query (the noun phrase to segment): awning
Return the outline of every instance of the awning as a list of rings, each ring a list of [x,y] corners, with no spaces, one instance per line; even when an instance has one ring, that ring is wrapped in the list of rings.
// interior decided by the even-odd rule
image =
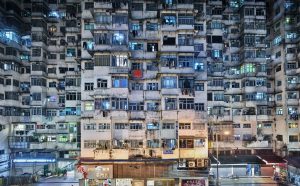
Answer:
[[[288,160],[287,161],[288,165],[296,168],[300,168],[300,157],[289,157],[284,159]]]
[[[283,158],[276,155],[257,155],[258,159],[259,158],[267,164],[282,163],[286,163],[286,162]]]
[[[265,164],[265,162],[260,159],[255,155],[240,155],[236,156],[232,155],[234,156],[219,156],[218,159],[220,162],[220,164],[239,164]],[[211,164],[217,164],[216,157],[217,156],[211,157],[210,156]]]

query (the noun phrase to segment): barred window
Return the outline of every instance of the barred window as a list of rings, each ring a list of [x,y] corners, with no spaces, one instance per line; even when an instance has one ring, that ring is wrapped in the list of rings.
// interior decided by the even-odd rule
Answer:
[[[129,103],[129,110],[132,111],[143,111],[144,109],[144,102],[136,102],[134,103]]]
[[[99,125],[98,129],[101,130],[109,130],[110,128],[110,124],[108,123],[99,123]]]
[[[95,55],[94,58],[95,62],[95,66],[110,66],[110,55]]]
[[[130,129],[133,130],[141,130],[142,128],[142,123],[130,123]]]

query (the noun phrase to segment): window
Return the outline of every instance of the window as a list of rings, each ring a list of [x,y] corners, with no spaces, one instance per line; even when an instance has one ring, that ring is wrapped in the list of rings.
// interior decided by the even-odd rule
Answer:
[[[204,27],[203,24],[195,24],[194,26],[194,30],[203,31],[204,31]]]
[[[245,16],[250,16],[254,15],[254,8],[245,8],[245,12],[244,10]]]
[[[94,58],[95,66],[110,66],[110,55],[95,55]]]
[[[103,13],[95,13],[95,22],[101,24],[110,24],[112,22],[112,18],[111,15],[110,15]]]
[[[197,111],[205,111],[204,107],[204,103],[195,103],[194,105],[194,109]]]
[[[87,111],[93,111],[94,109],[94,102],[85,102],[84,105],[84,110]]]
[[[173,76],[174,77],[168,76],[170,77],[166,76],[164,78],[163,76],[161,82],[162,84],[162,88],[166,88],[169,89],[173,88],[177,88],[177,77]]]
[[[163,25],[174,25],[172,26],[176,25],[176,19],[177,19],[176,15],[170,15],[172,14],[168,15],[164,15],[162,16],[163,18]]]
[[[132,83],[131,86],[131,90],[143,90],[143,83]]]
[[[191,129],[191,123],[179,123],[179,129]]]
[[[101,130],[109,130],[110,128],[110,124],[108,123],[99,123],[98,129]]]
[[[87,91],[92,91],[94,88],[94,83],[85,83],[84,90]]]
[[[204,91],[204,83],[195,83],[195,91]]]
[[[158,111],[159,109],[159,103],[157,102],[149,102],[151,103],[147,103],[147,110],[150,111]]]
[[[158,49],[158,44],[156,43],[147,43],[147,52],[156,52]]]
[[[179,142],[179,148],[194,148],[194,140],[192,139],[180,139]]]
[[[179,98],[179,109],[187,110],[188,109],[194,109],[194,99],[192,98]]]
[[[101,79],[97,79],[97,87],[100,88],[107,88],[107,80]]]
[[[125,77],[121,76],[112,76],[112,87],[115,88],[127,88],[128,86],[128,81],[127,77],[123,76]]]
[[[177,99],[175,98],[165,98],[165,110],[177,110]]]
[[[127,124],[123,123],[115,123],[115,129],[120,129],[118,130],[122,129],[126,129],[125,128]]]
[[[41,93],[32,93],[32,101],[41,101]]]
[[[233,128],[240,128],[240,124],[233,124]]]
[[[162,128],[163,129],[175,129],[175,124],[173,123],[163,123]]]
[[[129,110],[132,111],[140,111],[144,110],[144,103],[142,102],[137,102],[133,103],[129,103]]]
[[[179,56],[178,59],[178,66],[183,68],[184,67],[193,67],[194,61],[194,60],[193,56]]]
[[[280,107],[276,107],[276,115],[283,115],[283,109]]]
[[[130,124],[129,127],[130,125],[130,130],[142,130],[142,123],[130,123]]]
[[[194,142],[194,147],[204,147],[205,145],[205,139],[195,139]]]
[[[96,124],[92,123],[94,124],[85,124],[84,126],[84,130],[96,130]]]
[[[157,4],[153,3],[149,4],[151,3],[147,3],[146,6],[146,11],[157,11],[158,7]]]
[[[143,50],[143,43],[130,42],[129,45],[129,49],[132,50]]]
[[[69,57],[76,57],[76,52],[75,48],[67,48],[66,56]]]
[[[147,90],[152,91],[157,91],[158,89],[158,83],[147,83]]]
[[[194,23],[194,16],[191,14],[180,14],[179,12],[178,17],[178,24],[181,25],[179,24],[184,25],[193,25]]]
[[[96,140],[84,140],[84,148],[96,148]]]
[[[243,124],[243,128],[251,128],[251,124]]]
[[[128,65],[128,56],[126,55],[113,55],[112,58],[112,66],[121,67],[127,67]]]
[[[127,98],[113,98],[111,99],[112,105],[112,110],[127,110],[128,108],[128,103]]]
[[[94,70],[94,63],[92,62],[85,62],[85,70]]]
[[[178,45],[181,46],[191,46],[195,43],[193,42],[194,40],[193,35],[189,34],[178,34]]]
[[[41,48],[32,48],[32,57],[40,57],[41,55]]]
[[[289,123],[288,126],[289,124],[289,128],[299,129],[298,128],[298,123]]]
[[[95,100],[95,104],[94,102],[95,108],[96,109],[102,110],[106,110],[110,109],[110,99],[108,98],[98,98],[96,99]]]
[[[143,3],[132,3],[131,10],[134,11],[143,11]]]
[[[115,45],[126,45],[127,43],[127,36],[126,32],[120,31],[119,32],[113,33],[112,40],[112,44]]]
[[[146,30],[149,31],[157,31],[158,29],[158,24],[156,23],[149,23],[147,22],[146,26]]]
[[[170,37],[166,35],[163,37],[163,45],[172,46],[172,45],[176,45],[176,37]]]
[[[289,138],[289,142],[298,142],[298,135],[290,135]]]
[[[66,100],[76,100],[76,92],[67,92],[66,95]]]

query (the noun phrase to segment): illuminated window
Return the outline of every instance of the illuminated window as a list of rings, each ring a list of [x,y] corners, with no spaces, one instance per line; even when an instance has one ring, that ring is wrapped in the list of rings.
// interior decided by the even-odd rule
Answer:
[[[94,103],[92,102],[85,102],[85,103],[84,107],[85,111],[90,111],[94,110]]]

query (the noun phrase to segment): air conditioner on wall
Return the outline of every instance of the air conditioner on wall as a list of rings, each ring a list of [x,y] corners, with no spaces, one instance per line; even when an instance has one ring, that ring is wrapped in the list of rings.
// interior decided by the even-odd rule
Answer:
[[[204,167],[204,160],[202,159],[197,159],[197,167]]]
[[[188,167],[196,167],[196,165],[195,161],[189,161],[188,163]]]
[[[186,167],[186,161],[183,160],[178,162],[178,167],[182,168]]]

